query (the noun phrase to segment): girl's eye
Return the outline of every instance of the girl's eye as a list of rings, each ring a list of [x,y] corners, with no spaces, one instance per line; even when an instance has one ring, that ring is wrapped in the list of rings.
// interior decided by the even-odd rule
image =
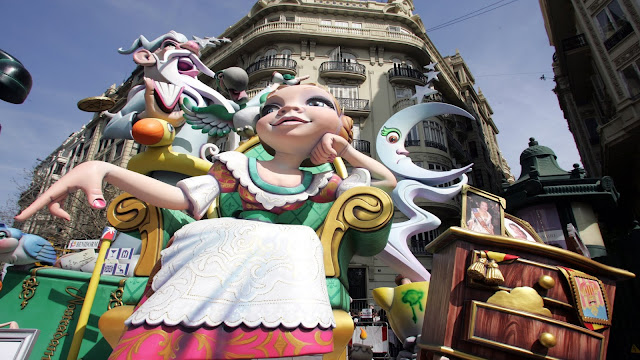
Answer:
[[[319,98],[315,97],[315,98],[308,99],[306,103],[308,106],[323,107],[328,107],[334,109],[335,109],[334,105],[333,104],[330,100],[323,98]]]
[[[268,105],[264,105],[261,111],[261,116],[264,116],[268,114],[278,110],[279,108],[279,106],[274,104],[266,104]]]
[[[392,144],[394,144],[398,142],[400,138],[398,133],[396,132],[390,132],[386,137],[387,141]]]

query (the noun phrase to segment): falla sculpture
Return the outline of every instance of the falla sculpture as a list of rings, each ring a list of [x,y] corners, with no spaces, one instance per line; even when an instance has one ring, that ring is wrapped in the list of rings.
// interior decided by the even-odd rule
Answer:
[[[274,157],[270,161],[256,160],[238,152],[227,152],[216,155],[209,174],[185,179],[173,186],[111,164],[93,161],[81,164],[65,175],[15,219],[24,220],[46,205],[54,216],[70,219],[61,206],[70,190],[79,189],[84,191],[90,204],[96,208],[105,207],[100,184],[104,180],[150,204],[164,208],[188,211],[199,220],[220,193],[239,192],[243,210],[237,217],[202,220],[187,225],[174,234],[171,245],[162,252],[162,263],[140,305],[127,321],[128,329],[111,355],[112,359],[133,357],[151,359],[166,350],[168,337],[181,343],[179,358],[227,358],[256,344],[269,349],[253,356],[272,357],[327,353],[333,351],[332,330],[336,325],[327,293],[322,247],[315,232],[308,226],[277,224],[277,216],[301,206],[306,200],[329,203],[351,188],[370,184],[389,191],[395,187],[396,179],[386,167],[350,146],[352,120],[342,112],[338,102],[331,94],[316,85],[282,85],[267,96],[254,127],[262,144]],[[343,179],[332,172],[312,173],[299,169],[300,164],[310,166],[332,162],[339,156],[358,169],[350,177]],[[282,351],[269,343],[288,340],[294,343],[301,341],[308,344],[302,348],[291,346]]]
[[[411,236],[438,228],[441,223],[440,219],[428,211],[415,204],[415,198],[422,198],[437,202],[444,202],[451,199],[459,193],[467,182],[466,172],[470,170],[472,164],[459,169],[447,171],[433,171],[425,169],[413,163],[404,145],[406,137],[414,126],[431,117],[448,114],[455,114],[473,119],[472,115],[460,108],[448,104],[431,102],[417,104],[406,108],[395,114],[384,123],[376,139],[377,153],[382,162],[400,179],[392,194],[394,204],[409,220],[392,224],[387,246],[377,257],[399,274],[396,288],[385,287],[373,289],[373,298],[387,313],[391,327],[405,348],[399,356],[410,358],[415,352],[416,339],[422,331],[431,275],[412,253],[408,246],[408,242]],[[416,97],[420,99],[437,92],[425,86],[416,88]],[[458,183],[444,187],[438,186],[458,179]],[[435,78],[434,64],[430,64],[431,73]]]

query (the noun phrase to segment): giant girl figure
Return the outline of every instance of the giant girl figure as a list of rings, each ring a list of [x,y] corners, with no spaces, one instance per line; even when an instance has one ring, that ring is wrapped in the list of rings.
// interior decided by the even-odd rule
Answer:
[[[390,191],[396,184],[396,179],[386,167],[350,146],[352,120],[344,115],[332,95],[318,86],[303,84],[278,88],[268,96],[255,125],[256,131],[266,149],[273,152],[273,159],[268,161],[251,159],[238,152],[228,152],[217,155],[208,175],[188,178],[173,186],[104,162],[85,162],[64,176],[16,218],[24,220],[46,205],[54,216],[70,219],[61,206],[68,193],[77,189],[83,190],[93,208],[103,208],[105,204],[101,189],[103,179],[149,204],[170,209],[187,210],[200,219],[220,193],[237,191],[242,199],[243,210],[238,219],[221,218],[198,221],[185,226],[175,234],[171,245],[162,252],[162,265],[152,281],[153,294],[144,298],[136,311],[127,321],[129,328],[112,354],[113,359],[126,358],[124,348],[137,348],[139,358],[154,359],[171,344],[147,340],[162,332],[188,335],[206,342],[206,346],[195,340],[181,348],[180,358],[204,358],[203,347],[207,348],[209,358],[227,358],[234,355],[232,344],[257,339],[266,341],[288,334],[309,345],[295,355],[327,353],[331,351],[331,331],[335,325],[325,283],[322,248],[316,233],[308,226],[271,224],[277,214],[300,207],[308,199],[318,202],[330,202],[350,187],[359,184],[350,177],[344,180],[331,172],[312,174],[300,169],[301,163],[310,161],[315,164],[332,162],[338,155],[360,170],[354,172],[359,179],[376,179],[370,184]],[[279,356],[294,356],[285,352]]]

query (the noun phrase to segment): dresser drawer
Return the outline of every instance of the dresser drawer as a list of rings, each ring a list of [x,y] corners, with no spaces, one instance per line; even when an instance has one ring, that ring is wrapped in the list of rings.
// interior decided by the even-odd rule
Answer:
[[[486,346],[528,357],[544,359],[577,359],[581,360],[594,359],[604,359],[604,335],[570,324],[539,315],[522,311],[514,310],[478,301],[471,301],[466,304],[467,308],[464,339],[475,344]]]
[[[566,280],[556,266],[530,260],[523,257],[520,257],[510,262],[500,262],[498,267],[502,274],[505,280],[501,286],[490,286],[485,284],[481,281],[474,280],[467,277],[468,284],[472,287],[479,288],[485,288],[493,293],[497,290],[504,290],[509,291],[517,287],[527,286],[536,289],[541,296],[545,301],[546,305],[565,308],[567,310],[573,309],[569,287]],[[481,252],[476,250],[471,252],[469,261],[469,265],[479,259]]]

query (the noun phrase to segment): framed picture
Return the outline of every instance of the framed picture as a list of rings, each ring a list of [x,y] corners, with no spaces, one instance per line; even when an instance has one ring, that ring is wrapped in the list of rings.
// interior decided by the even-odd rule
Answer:
[[[535,231],[544,242],[546,244],[564,249],[567,249],[566,241],[563,228],[567,225],[563,225],[559,215],[557,207],[555,203],[547,203],[545,204],[541,204],[529,206],[523,209],[518,210],[515,214],[518,217],[528,222],[535,230]]]
[[[510,214],[506,213],[504,215],[504,219],[505,235],[512,238],[526,241],[533,242],[544,243],[540,237],[537,234],[531,225],[527,222]]]
[[[575,303],[577,308],[580,319],[584,324],[595,324],[611,326],[611,307],[602,283],[598,278],[579,272],[573,272],[569,277],[574,296]]]
[[[504,209],[506,205],[505,199],[498,196],[470,186],[465,185],[462,190],[462,218],[461,227],[480,233],[495,235],[505,235],[505,230],[503,225],[504,213]]]
[[[32,349],[39,334],[39,329],[0,329],[0,354],[4,354],[1,356],[6,359],[23,360],[28,359]]]

